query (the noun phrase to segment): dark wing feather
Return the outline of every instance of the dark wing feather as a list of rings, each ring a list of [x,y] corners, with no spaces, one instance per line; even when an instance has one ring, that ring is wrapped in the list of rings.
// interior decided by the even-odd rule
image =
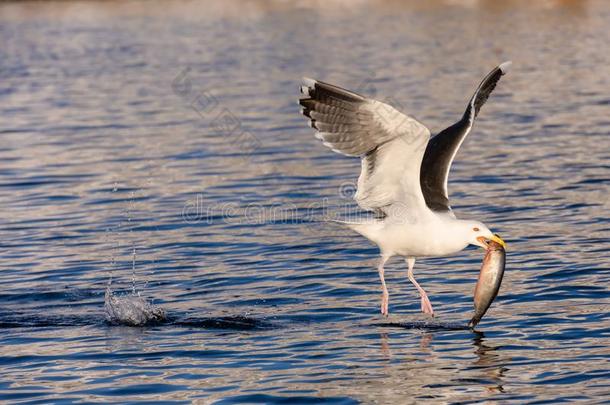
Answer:
[[[500,79],[507,72],[511,62],[504,62],[493,70],[486,76],[478,87],[471,99],[462,118],[456,123],[445,129],[430,139],[425,151],[420,172],[420,181],[423,193],[427,206],[436,212],[451,212],[447,188],[448,175],[455,156],[462,143],[470,131],[479,112]]]

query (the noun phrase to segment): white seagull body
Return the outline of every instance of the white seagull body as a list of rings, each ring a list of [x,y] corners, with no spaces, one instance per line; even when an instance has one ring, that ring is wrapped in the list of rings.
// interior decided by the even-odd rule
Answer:
[[[400,112],[391,106],[330,84],[306,78],[300,92],[305,96],[298,101],[303,108],[301,113],[310,119],[310,126],[317,130],[316,137],[335,152],[361,158],[362,166],[354,198],[361,208],[375,213],[377,218],[356,222],[345,222],[348,226],[379,246],[381,257],[378,268],[382,286],[381,314],[388,316],[389,296],[384,278],[384,265],[389,258],[396,255],[405,257],[408,265],[408,277],[420,293],[422,311],[431,315],[435,314],[426,293],[413,276],[415,258],[444,256],[459,252],[470,244],[486,248],[488,240],[493,240],[504,246],[504,242],[481,222],[456,219],[449,204],[447,184],[451,164],[459,148],[471,129],[480,109],[509,67],[510,62],[505,62],[494,69],[485,77],[470,100],[463,116],[459,121],[431,138],[429,130],[417,120]]]

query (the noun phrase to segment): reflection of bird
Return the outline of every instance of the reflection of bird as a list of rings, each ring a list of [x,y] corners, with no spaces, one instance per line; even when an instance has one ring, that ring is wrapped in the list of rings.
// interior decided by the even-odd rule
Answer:
[[[484,78],[471,99],[462,118],[456,123],[430,138],[430,131],[415,119],[403,114],[387,104],[370,99],[333,85],[306,78],[300,91],[305,95],[300,100],[302,114],[310,118],[310,125],[317,130],[316,137],[334,151],[349,156],[361,157],[362,168],[354,198],[362,209],[375,212],[375,218],[343,223],[379,246],[381,257],[378,268],[383,290],[380,312],[387,317],[389,296],[384,278],[384,265],[389,258],[396,255],[405,256],[408,266],[408,277],[420,293],[422,311],[433,316],[433,310],[426,293],[413,276],[415,258],[443,256],[455,253],[472,244],[485,248],[489,239],[504,245],[503,241],[479,221],[457,219],[450,208],[447,190],[448,175],[453,160],[461,144],[469,132],[481,108],[511,63],[505,62],[494,69]]]
[[[474,332],[476,335],[473,341],[476,348],[475,353],[477,356],[477,360],[473,362],[473,366],[472,369],[482,371],[482,376],[476,380],[483,381],[488,381],[492,384],[485,387],[488,392],[504,392],[503,384],[504,384],[503,378],[506,370],[505,366],[506,361],[501,354],[500,346],[489,346],[485,344],[484,334],[480,332]]]

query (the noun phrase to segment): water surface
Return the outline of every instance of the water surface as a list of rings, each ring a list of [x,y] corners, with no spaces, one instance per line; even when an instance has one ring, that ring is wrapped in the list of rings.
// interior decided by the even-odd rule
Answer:
[[[288,403],[324,401],[331,403],[432,403],[604,401],[610,396],[609,254],[610,110],[610,3],[603,1],[532,1],[354,2],[306,2],[21,2],[0,4],[0,163],[0,283],[0,399],[18,402],[137,401]],[[405,262],[396,258],[387,267],[391,317],[386,321],[379,316],[380,287],[375,267],[378,251],[362,237],[319,220],[323,215],[353,209],[350,197],[361,163],[332,153],[315,140],[296,104],[300,76],[310,76],[341,85],[394,104],[438,132],[458,119],[478,81],[495,65],[510,58],[514,65],[482,110],[474,130],[458,154],[449,184],[457,217],[481,219],[509,242],[507,269],[500,295],[476,332],[458,328],[426,328],[416,291],[407,280]],[[483,252],[472,248],[452,257],[417,261],[415,273],[430,296],[440,322],[465,325],[472,313],[472,295]],[[142,328],[116,327],[104,322],[104,291],[111,273],[115,290],[131,292],[134,248],[136,288],[168,311],[168,323]]]

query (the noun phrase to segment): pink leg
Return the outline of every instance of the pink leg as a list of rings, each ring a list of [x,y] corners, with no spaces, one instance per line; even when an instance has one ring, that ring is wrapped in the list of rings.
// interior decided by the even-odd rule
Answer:
[[[420,295],[421,299],[421,308],[422,312],[434,316],[434,312],[432,306],[428,297],[425,291],[417,282],[413,274],[413,270],[415,262],[415,258],[410,257],[406,259],[408,266],[408,278],[414,285],[417,289]]]
[[[390,258],[386,256],[382,256],[379,263],[378,268],[379,275],[382,285],[381,313],[383,316],[387,317],[389,313],[388,309],[389,303],[389,294],[386,285],[384,277],[384,265],[387,261]]]

